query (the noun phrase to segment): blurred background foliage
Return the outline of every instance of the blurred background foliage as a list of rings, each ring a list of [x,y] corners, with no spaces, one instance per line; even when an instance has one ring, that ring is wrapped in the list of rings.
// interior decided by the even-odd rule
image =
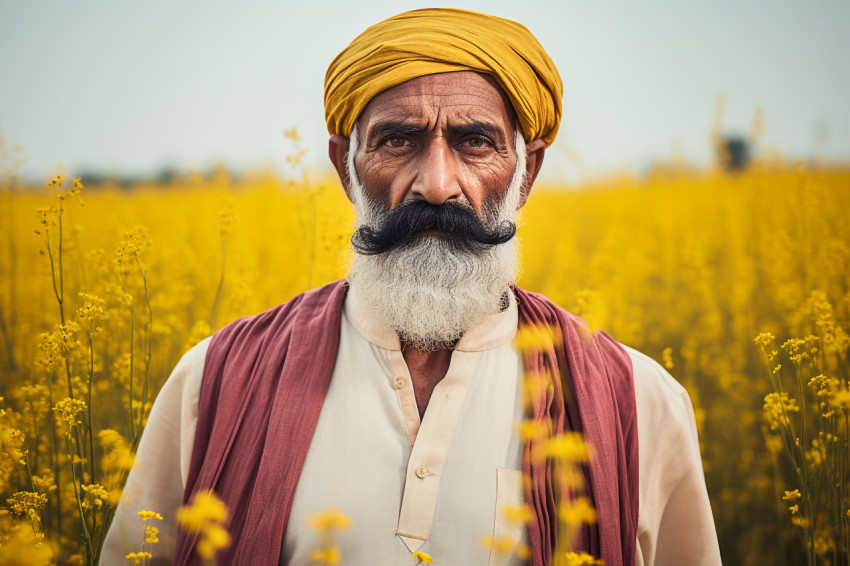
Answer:
[[[670,163],[641,178],[620,175],[570,191],[553,184],[536,186],[521,219],[522,286],[544,294],[665,365],[688,390],[695,405],[707,480],[725,564],[840,563],[847,560],[848,513],[847,330],[850,319],[850,169],[816,163],[752,160],[740,169],[732,167],[721,139],[716,167],[700,171]],[[294,181],[270,174],[234,179],[226,169],[126,187],[108,181],[79,190],[73,180],[55,180],[46,188],[27,187],[7,176],[1,191],[0,308],[2,387],[2,545],[18,544],[15,518],[29,521],[35,534],[44,533],[64,561],[87,561],[86,538],[95,550],[153,398],[180,356],[193,344],[238,316],[255,313],[344,274],[354,217],[336,178],[311,176],[298,162],[296,150],[291,159]],[[65,433],[61,401],[68,396],[84,401],[74,434]],[[97,484],[107,493],[85,507],[83,487]],[[47,496],[44,501],[19,502],[22,491]],[[783,392],[778,415],[767,396]]]

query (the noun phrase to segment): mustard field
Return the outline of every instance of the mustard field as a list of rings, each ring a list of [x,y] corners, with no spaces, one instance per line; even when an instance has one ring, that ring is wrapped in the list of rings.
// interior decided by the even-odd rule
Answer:
[[[850,391],[848,369],[850,318],[850,169],[800,164],[756,163],[743,173],[667,171],[643,180],[620,178],[569,190],[555,186],[536,186],[523,214],[520,235],[524,268],[519,285],[542,293],[665,365],[690,393],[696,411],[706,477],[725,565],[850,564]],[[270,175],[234,180],[221,170],[161,185],[82,187],[70,179],[57,179],[41,187],[23,187],[8,179],[0,192],[0,509],[0,564],[90,564],[95,562],[153,398],[179,358],[189,347],[236,317],[261,311],[344,274],[353,215],[336,179],[302,176],[293,182]],[[154,529],[139,533],[139,554],[127,563],[145,563],[145,550],[157,540],[155,510],[144,520]]]

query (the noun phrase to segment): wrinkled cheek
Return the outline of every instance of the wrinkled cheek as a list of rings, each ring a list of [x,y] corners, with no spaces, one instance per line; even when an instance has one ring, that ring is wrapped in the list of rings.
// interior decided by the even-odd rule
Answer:
[[[467,193],[477,193],[475,196],[468,194],[469,199],[474,202],[476,210],[480,216],[484,213],[501,204],[505,197],[514,175],[514,169],[497,164],[478,164],[474,166],[467,165],[464,172],[465,184],[468,189]]]
[[[360,174],[360,180],[365,194],[372,201],[380,205],[383,211],[387,211],[393,208],[404,199],[404,190],[400,186],[398,173],[394,169],[383,166],[370,166],[367,163],[363,168],[363,173]]]

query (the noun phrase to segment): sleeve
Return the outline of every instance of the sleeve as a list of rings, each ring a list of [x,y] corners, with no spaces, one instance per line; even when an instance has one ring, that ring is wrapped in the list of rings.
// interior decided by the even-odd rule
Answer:
[[[704,477],[693,408],[687,392],[657,363],[643,354],[627,348],[633,362],[637,410],[639,443],[640,493],[636,564],[646,566],[669,566],[686,564],[690,566],[713,566],[721,564],[719,546]]]
[[[152,520],[150,524],[159,529],[159,542],[152,545],[152,564],[170,564],[175,547],[177,534],[176,513],[182,502],[194,438],[201,381],[209,338],[184,355],[160,391],[153,405],[136,453],[135,462],[129,474],[101,553],[100,565],[127,564],[126,555],[133,552],[141,552],[144,539],[145,524],[138,515],[139,510],[154,511],[163,516],[162,520]]]

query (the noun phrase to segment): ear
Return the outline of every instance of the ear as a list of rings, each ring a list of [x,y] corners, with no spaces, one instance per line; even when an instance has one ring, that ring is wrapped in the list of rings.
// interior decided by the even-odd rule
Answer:
[[[330,138],[328,147],[329,157],[338,175],[349,200],[353,202],[350,183],[347,172],[347,155],[350,145],[350,139],[338,134],[333,134]]]
[[[526,177],[521,190],[521,195],[519,204],[519,208],[523,207],[529,196],[534,182],[539,172],[543,162],[546,146],[546,142],[541,139],[537,139],[530,142],[526,145]]]

